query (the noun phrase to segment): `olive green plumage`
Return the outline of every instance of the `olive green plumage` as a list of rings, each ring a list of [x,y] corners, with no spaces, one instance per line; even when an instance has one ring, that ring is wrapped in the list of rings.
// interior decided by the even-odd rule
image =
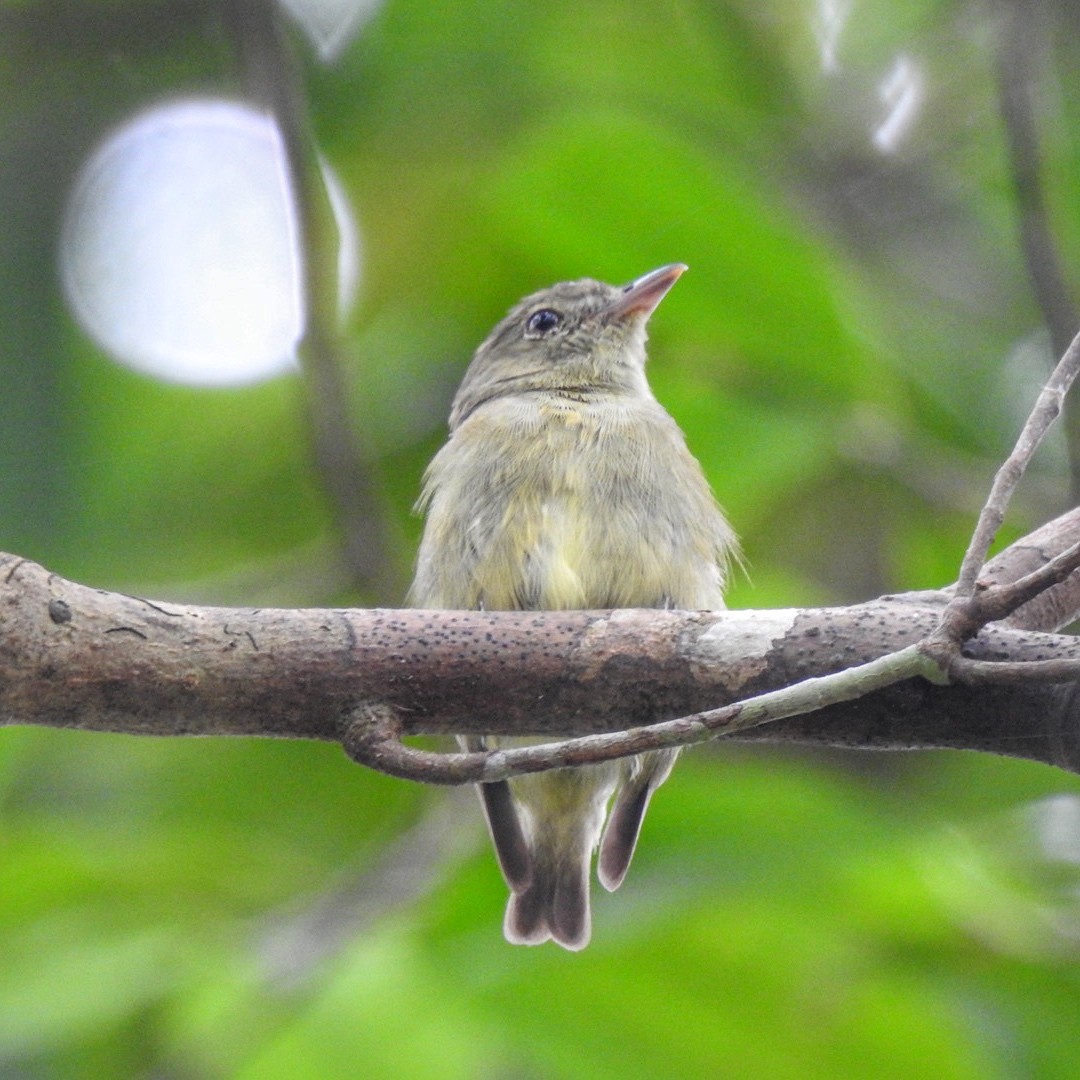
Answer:
[[[506,610],[636,607],[720,608],[726,568],[735,550],[735,539],[678,427],[653,396],[645,379],[645,322],[685,267],[674,265],[655,271],[621,289],[588,279],[554,286],[521,300],[480,346],[453,402],[449,440],[429,465],[419,505],[428,516],[409,600],[416,607]],[[651,793],[668,776],[677,752],[665,750],[626,760],[481,785],[481,798],[502,870],[512,893],[504,926],[509,941],[533,944],[552,938],[568,949],[584,948],[590,933],[588,875],[592,852],[600,845],[598,875],[607,889],[617,888],[626,872]],[[491,738],[467,745],[509,745],[516,741]]]

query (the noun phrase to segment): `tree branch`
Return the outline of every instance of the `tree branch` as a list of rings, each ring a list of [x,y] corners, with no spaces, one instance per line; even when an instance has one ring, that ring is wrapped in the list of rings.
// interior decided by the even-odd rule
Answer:
[[[960,580],[948,590],[889,598],[848,608],[735,612],[614,611],[610,612],[296,611],[165,606],[68,582],[15,555],[0,558],[0,724],[24,723],[165,735],[220,734],[273,735],[337,740],[358,761],[393,775],[439,783],[489,781],[721,737],[786,739],[877,748],[959,747],[1019,755],[1080,772],[1080,643],[1074,638],[1003,629],[998,624],[1057,588],[1060,602],[1042,613],[1064,610],[1080,568],[1075,516],[1066,515],[1043,529],[1035,560],[1004,552],[978,576],[1013,491],[1080,368],[1080,335],[1054,371],[993,484],[962,565]],[[539,746],[441,755],[406,746],[403,736],[430,733],[577,736]]]
[[[1037,7],[1009,3],[1000,5],[998,42],[996,48],[996,77],[998,97],[1017,208],[1019,237],[1034,294],[1048,329],[1055,355],[1062,354],[1080,323],[1080,319],[1066,275],[1050,219],[1042,176],[1042,154],[1035,110],[1036,68],[1044,62],[1053,30],[1044,21],[1053,14]]]
[[[343,741],[347,753],[360,763],[401,778],[437,783],[493,782],[524,774],[595,763],[652,751],[695,745],[727,735],[735,735],[782,719],[798,716],[832,705],[849,702],[908,678],[922,677],[944,683],[943,673],[930,655],[914,644],[874,660],[827,675],[805,678],[792,685],[754,695],[728,705],[617,733],[587,736],[536,745],[479,752],[439,754],[413,749],[400,742],[404,732],[400,717],[389,707],[363,703],[351,719]]]
[[[952,605],[973,596],[978,578],[993,540],[1004,519],[1009,502],[1036,450],[1049,429],[1060,414],[1065,398],[1080,369],[1080,333],[1067,348],[1038,397],[1012,451],[995,476],[990,492],[980,515],[961,566]]]
[[[311,738],[355,744],[357,708],[367,702],[392,710],[403,734],[482,733],[560,736],[602,735],[688,717],[877,659],[923,641],[938,624],[945,596],[933,592],[841,608],[711,612],[624,610],[609,612],[501,612],[233,609],[162,604],[75,584],[15,556],[0,556],[0,722],[160,735],[255,735]],[[1080,772],[1080,706],[1072,685],[1022,680],[943,686],[908,678],[854,700],[829,705],[738,734],[740,739],[788,741],[878,749],[965,748],[1025,757]],[[1073,638],[989,626],[965,646],[965,658],[985,662],[1080,661],[1080,642]]]
[[[343,534],[345,560],[355,585],[376,598],[401,594],[400,567],[392,556],[390,515],[378,471],[363,443],[350,409],[349,383],[342,358],[338,265],[340,238],[311,127],[298,61],[290,47],[280,10],[259,0],[233,0],[225,7],[249,94],[273,116],[282,137],[284,167],[297,214],[298,244],[302,259],[304,327],[297,349],[306,388],[306,405],[314,460]]]
[[[990,560],[979,575],[979,586],[986,588],[1016,581],[1048,564],[1070,547],[1080,542],[1080,507],[1069,511],[1029,534]],[[1055,631],[1080,617],[1080,573],[1074,573],[1023,604],[1002,621],[1015,628]]]
[[[1035,104],[1038,67],[1044,63],[1055,28],[1046,23],[1055,13],[1038,5],[999,3],[995,72],[1009,168],[1012,175],[1019,239],[1032,289],[1048,331],[1053,355],[1061,355],[1080,325],[1080,318],[1051,224],[1043,177],[1043,166]],[[1069,457],[1073,501],[1080,496],[1080,411],[1073,409],[1066,418],[1066,440]]]

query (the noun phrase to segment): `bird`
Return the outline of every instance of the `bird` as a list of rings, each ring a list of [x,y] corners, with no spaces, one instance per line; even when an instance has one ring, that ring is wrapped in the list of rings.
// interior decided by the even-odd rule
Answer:
[[[451,404],[448,439],[427,467],[416,510],[426,516],[408,601],[412,607],[496,611],[636,608],[717,609],[724,607],[723,589],[738,550],[736,538],[680,428],[654,396],[645,377],[647,322],[687,266],[673,262],[618,287],[589,278],[564,282],[533,293],[514,306],[477,349]],[[552,940],[569,951],[584,949],[591,936],[589,875],[595,850],[599,881],[611,892],[626,876],[651,795],[670,773],[679,750],[665,749],[614,761],[561,769],[477,785],[501,872],[511,892],[502,928],[510,943],[535,945]],[[467,750],[534,744],[537,737],[463,736],[458,741]]]

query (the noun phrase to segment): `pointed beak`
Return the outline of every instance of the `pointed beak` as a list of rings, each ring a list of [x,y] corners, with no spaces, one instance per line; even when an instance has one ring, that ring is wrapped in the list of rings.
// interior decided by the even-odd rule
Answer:
[[[674,263],[659,268],[635,280],[624,287],[621,294],[607,310],[607,316],[619,319],[639,315],[646,319],[650,316],[673,285],[687,268],[686,264]]]

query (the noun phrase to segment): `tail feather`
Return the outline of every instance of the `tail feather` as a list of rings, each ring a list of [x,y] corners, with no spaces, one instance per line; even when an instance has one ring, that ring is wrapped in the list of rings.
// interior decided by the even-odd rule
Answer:
[[[527,887],[531,879],[531,857],[521,818],[508,782],[500,781],[475,785],[499,864],[505,880],[512,890],[521,891]],[[489,744],[482,736],[458,736],[458,742],[462,749],[473,752],[486,749]]]
[[[640,767],[620,789],[613,804],[600,845],[597,868],[598,879],[608,891],[613,891],[621,885],[629,868],[646,811],[653,793],[669,775],[678,755],[678,749],[645,753],[634,763]]]
[[[512,893],[505,912],[504,933],[508,941],[515,944],[539,944],[552,939],[568,950],[575,951],[582,949],[588,944],[591,934],[588,876],[591,848],[578,843],[573,849],[562,852],[542,848],[534,852],[533,879],[524,890]]]
[[[675,750],[652,752],[615,764],[560,770],[541,776],[478,785],[478,789],[502,873],[512,891],[504,920],[504,934],[511,943],[536,945],[552,939],[568,950],[580,950],[588,944],[591,933],[589,879],[592,857],[599,839],[598,877],[609,891],[618,887],[626,875],[652,792],[667,778],[678,754]],[[611,792],[617,792],[605,830],[603,822]],[[486,740],[468,739],[468,749],[491,744]]]
[[[532,859],[529,849],[508,783],[504,781],[476,785],[499,864],[506,882],[513,891],[518,892],[527,888],[532,880]]]

